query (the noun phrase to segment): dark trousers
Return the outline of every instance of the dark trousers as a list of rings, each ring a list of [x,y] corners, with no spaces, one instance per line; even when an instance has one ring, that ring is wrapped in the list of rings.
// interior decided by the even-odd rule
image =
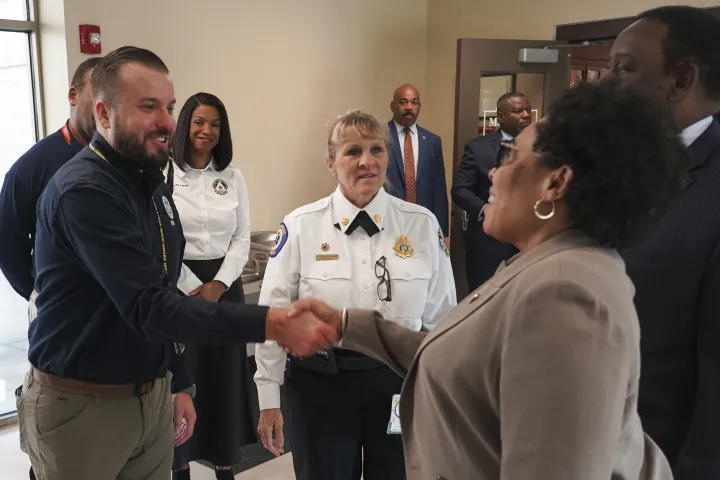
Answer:
[[[194,434],[186,443],[175,448],[173,470],[179,470],[189,462],[201,460],[209,462],[216,466],[231,466],[241,461],[240,448],[245,445],[256,443],[255,424],[252,419],[248,391],[247,351],[244,344],[237,346],[212,346],[186,345],[185,363],[196,385],[197,391],[194,401],[197,417]],[[193,261],[183,261],[202,282],[212,281],[224,261],[220,259]],[[244,303],[243,282],[238,278],[221,297],[220,302]]]
[[[358,480],[363,476],[364,480],[401,480],[406,479],[401,435],[386,434],[391,412],[392,395],[400,393],[403,379],[385,366],[370,370],[356,371],[341,371],[335,375],[323,374],[292,365],[287,375],[286,388],[290,417],[290,432],[295,474],[298,480]]]

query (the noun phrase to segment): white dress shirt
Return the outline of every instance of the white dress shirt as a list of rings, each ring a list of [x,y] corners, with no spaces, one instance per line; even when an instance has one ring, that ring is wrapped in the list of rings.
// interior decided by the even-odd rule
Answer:
[[[417,123],[414,123],[412,126],[408,127],[410,130],[413,152],[414,161],[415,169],[415,173],[417,176],[417,171],[419,155],[419,147],[418,130]],[[393,120],[398,133],[398,137],[403,163],[404,166],[405,156],[405,149],[404,151],[405,137],[406,135],[404,129],[405,127]]]
[[[704,133],[707,128],[709,128],[713,121],[713,117],[709,116],[702,119],[684,129],[681,134],[681,138],[685,145],[689,147],[696,139]]]
[[[513,136],[501,129],[500,132],[501,132],[502,140],[511,142],[513,141],[515,137]]]
[[[225,257],[221,267],[214,279],[223,283],[228,287],[241,276],[244,267],[248,261],[250,246],[250,211],[246,185],[242,173],[236,166],[230,165],[222,171],[217,171],[212,160],[205,169],[199,170],[188,167],[186,172],[174,165],[173,199],[178,210],[186,242],[184,260],[207,260]],[[199,287],[203,283],[183,264],[178,285],[181,291],[187,293]]]
[[[345,232],[360,210],[351,204],[338,189],[331,196],[296,210],[286,217],[280,230],[264,276],[259,303],[273,307],[285,307],[298,298],[315,297],[338,309],[357,308],[377,310],[387,319],[418,332],[421,328],[431,330],[456,304],[456,293],[448,249],[444,245],[442,232],[434,215],[423,207],[403,201],[391,196],[382,189],[365,209],[381,231],[371,237],[360,227],[347,236]],[[280,386],[284,380],[286,354],[273,342],[269,341],[256,346],[257,372],[255,376],[261,410],[280,407]],[[376,275],[376,262],[384,256],[391,283],[391,301],[381,301],[388,293]],[[397,254],[403,235],[407,237],[412,254],[404,258]]]

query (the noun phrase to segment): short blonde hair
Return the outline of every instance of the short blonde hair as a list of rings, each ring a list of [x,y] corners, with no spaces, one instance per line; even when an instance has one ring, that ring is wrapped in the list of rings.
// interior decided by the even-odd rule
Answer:
[[[328,160],[333,161],[335,158],[337,146],[350,136],[357,136],[363,139],[377,139],[382,140],[385,145],[388,156],[391,148],[388,127],[374,116],[359,110],[350,110],[327,124],[328,136],[326,154]]]

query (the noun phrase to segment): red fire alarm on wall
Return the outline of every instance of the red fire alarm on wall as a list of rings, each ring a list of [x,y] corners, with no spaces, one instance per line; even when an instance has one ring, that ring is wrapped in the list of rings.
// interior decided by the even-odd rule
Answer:
[[[101,46],[100,27],[96,25],[79,25],[80,41],[80,49],[81,53],[90,54],[101,54]]]

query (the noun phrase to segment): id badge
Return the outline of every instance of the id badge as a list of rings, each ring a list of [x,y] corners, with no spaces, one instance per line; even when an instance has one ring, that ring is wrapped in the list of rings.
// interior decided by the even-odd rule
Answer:
[[[391,412],[389,424],[388,425],[387,434],[401,434],[401,428],[399,410],[400,398],[400,394],[395,394],[397,395],[393,395]]]

